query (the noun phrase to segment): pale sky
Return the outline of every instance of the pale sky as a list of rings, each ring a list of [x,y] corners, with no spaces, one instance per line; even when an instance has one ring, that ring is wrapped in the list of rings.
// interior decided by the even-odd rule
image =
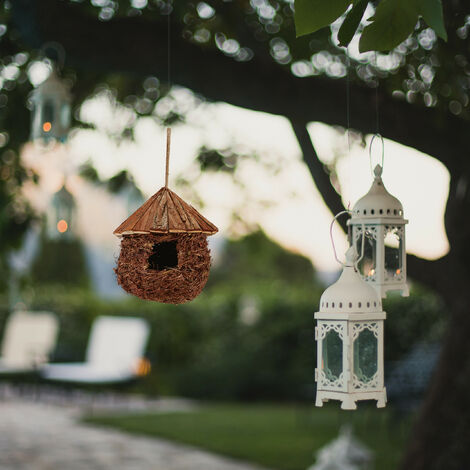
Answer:
[[[240,229],[232,223],[231,214],[235,210],[248,226],[259,224],[268,235],[286,247],[309,257],[320,271],[332,271],[339,267],[334,259],[329,236],[329,226],[333,216],[325,206],[301,157],[300,149],[288,121],[282,117],[241,109],[222,103],[200,105],[189,111],[186,123],[173,127],[170,187],[196,206],[196,202],[186,198],[192,193],[174,184],[179,175],[193,182],[193,188],[204,203],[201,212],[220,228],[219,237],[229,236]],[[80,130],[75,132],[66,148],[47,153],[28,145],[24,153],[26,163],[38,169],[44,177],[40,190],[26,187],[38,208],[45,208],[52,193],[61,186],[61,171],[70,174],[68,186],[78,201],[80,232],[92,245],[117,255],[118,245],[112,231],[127,215],[124,203],[72,175],[79,164],[91,159],[102,177],[109,177],[125,167],[131,171],[141,189],[149,196],[164,184],[164,129],[149,118],[140,118],[135,127],[135,142],[122,141],[119,145],[109,137],[109,133],[118,133],[126,123],[134,119],[133,114],[111,104],[106,96],[87,102],[82,110],[82,117],[97,124],[98,130]],[[449,176],[444,166],[437,160],[386,139],[383,180],[387,189],[403,203],[405,216],[410,222],[407,228],[407,251],[431,259],[444,255],[449,248],[442,221],[448,190]],[[354,143],[349,153],[345,136],[334,129],[319,123],[311,123],[309,130],[320,157],[326,162],[339,157],[337,168],[345,204],[353,204],[367,192],[372,182],[368,149]],[[236,178],[246,186],[243,190],[225,173],[207,173],[201,176],[194,163],[198,148],[204,144],[218,148],[232,148],[246,155],[256,154],[258,158],[241,158]],[[188,91],[179,89],[174,93],[180,106],[191,108],[192,96]],[[338,253],[346,251],[345,236],[337,229],[335,237]],[[380,152],[380,145],[374,145],[374,162]]]

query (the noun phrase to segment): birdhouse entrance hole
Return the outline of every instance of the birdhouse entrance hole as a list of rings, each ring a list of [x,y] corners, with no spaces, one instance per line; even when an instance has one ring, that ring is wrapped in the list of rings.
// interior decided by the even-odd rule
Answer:
[[[152,255],[148,259],[149,264],[149,268],[154,270],[161,271],[171,268],[176,268],[178,265],[177,242],[176,239],[172,241],[162,242],[154,244],[152,251]]]

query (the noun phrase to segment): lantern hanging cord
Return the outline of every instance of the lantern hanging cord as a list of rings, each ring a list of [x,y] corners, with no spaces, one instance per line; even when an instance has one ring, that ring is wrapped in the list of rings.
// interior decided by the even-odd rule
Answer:
[[[338,257],[337,254],[333,236],[333,227],[336,220],[341,216],[345,214],[351,215],[352,211],[348,210],[344,210],[335,215],[330,225],[330,238],[334,254],[336,261],[344,267],[348,265],[342,262]],[[360,257],[355,261],[354,266],[357,271],[358,269],[357,267],[359,262],[363,259],[364,255],[365,237],[365,226],[362,222],[362,231],[361,252]]]
[[[347,48],[345,52],[347,61],[346,66],[346,110],[347,132],[348,153],[349,155],[351,151],[350,138],[350,75],[349,77],[350,71],[350,59]]]
[[[168,92],[171,88],[171,59],[170,61],[171,55],[171,18],[172,8],[171,0],[168,0],[167,5],[168,10],[167,11],[167,78]]]
[[[378,138],[381,140],[382,146],[381,160],[380,165],[382,170],[383,170],[384,164],[384,140],[382,135],[378,133],[374,134],[370,142],[369,146],[369,150],[370,168],[373,175],[374,175],[374,166],[372,162],[372,149],[373,143],[376,138]]]
[[[379,79],[377,76],[376,80],[375,95],[375,99],[376,129],[376,134],[380,134],[379,119],[379,96],[378,92],[379,86]],[[378,68],[378,59],[377,61],[378,56],[378,52],[376,50],[375,53],[375,66],[377,70]]]
[[[52,41],[44,43],[40,50],[43,55],[43,56],[47,58],[47,54],[46,53],[48,49],[53,49],[56,53],[57,58],[56,60],[58,67],[56,67],[60,70],[64,67],[65,63],[65,50],[63,46],[59,43],[54,41]]]
[[[169,172],[169,163],[170,155],[171,135],[171,128],[167,128],[166,132],[167,136],[166,143],[166,159],[165,180],[165,187],[168,188]]]
[[[347,173],[347,182],[349,187],[352,179],[351,151],[350,128],[350,74],[351,62],[349,53],[348,46],[344,48],[346,59],[346,122],[347,128],[346,133],[348,150],[349,170]],[[348,202],[348,210],[349,208],[350,202]]]

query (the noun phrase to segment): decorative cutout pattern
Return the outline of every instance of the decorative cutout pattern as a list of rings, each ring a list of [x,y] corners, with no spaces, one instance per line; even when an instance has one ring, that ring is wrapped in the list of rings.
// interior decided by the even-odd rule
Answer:
[[[324,371],[319,369],[318,378],[318,388],[325,390],[341,390],[345,388],[344,374],[342,371],[337,379],[333,381],[329,380]]]
[[[328,332],[328,331],[333,330],[337,332],[342,340],[344,340],[345,326],[344,322],[333,322],[329,323],[321,323],[320,326],[318,337],[319,340],[323,340]]]
[[[377,371],[372,378],[372,379],[366,382],[362,381],[353,373],[353,379],[352,383],[354,391],[364,391],[375,390],[379,388],[379,375],[378,371]]]
[[[369,235],[373,238],[377,240],[378,235],[377,230],[377,226],[375,225],[364,225],[365,230],[366,232],[366,236]],[[354,235],[354,241],[356,241],[360,238],[362,237],[362,225],[354,225],[354,230],[355,228]]]
[[[378,340],[379,336],[379,326],[378,322],[362,322],[360,323],[354,323],[353,326],[352,337],[352,341],[354,341],[364,329],[369,329],[374,335]]]
[[[331,380],[325,373],[324,369],[318,369],[318,385],[319,389],[330,390],[343,390],[345,387],[344,373],[342,371],[339,376],[336,380]],[[322,322],[319,326],[318,340],[323,341],[327,333],[332,330],[338,333],[341,340],[344,341],[345,335],[346,326],[345,322],[330,322],[326,323]],[[344,342],[343,345],[344,348]]]

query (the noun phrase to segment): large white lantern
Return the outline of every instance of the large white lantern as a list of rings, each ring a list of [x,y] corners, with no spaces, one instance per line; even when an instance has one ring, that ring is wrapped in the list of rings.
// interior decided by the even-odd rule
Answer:
[[[380,297],[386,297],[387,291],[401,291],[402,296],[409,296],[409,291],[406,281],[406,259],[405,226],[408,222],[404,217],[402,203],[389,193],[384,186],[382,179],[382,165],[377,165],[374,170],[375,177],[369,192],[358,201],[354,206],[349,220],[351,243],[359,251],[364,236],[364,254],[358,265],[358,270],[363,279],[377,290]]]
[[[64,82],[59,78],[54,68],[53,68],[48,78],[37,87],[32,93],[31,99],[32,107],[31,136],[31,140],[36,141],[41,141],[45,143],[56,141],[64,142],[67,138],[71,121],[71,96],[68,88]]]
[[[315,378],[317,385],[316,406],[320,407],[329,400],[340,400],[342,409],[353,410],[357,407],[356,402],[360,400],[377,400],[377,407],[384,407],[386,403],[386,391],[384,386],[383,347],[385,313],[382,309],[381,300],[374,288],[363,280],[356,270],[357,254],[353,245],[346,254],[346,262],[339,280],[325,291],[320,300],[320,309],[315,315],[316,322],[315,337],[317,341],[317,367],[315,371]]]

